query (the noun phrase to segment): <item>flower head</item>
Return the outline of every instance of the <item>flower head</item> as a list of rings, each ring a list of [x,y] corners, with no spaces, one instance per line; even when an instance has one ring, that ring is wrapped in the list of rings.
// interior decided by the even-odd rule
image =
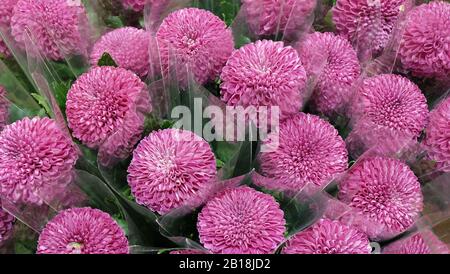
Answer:
[[[73,132],[73,136],[80,140],[90,148],[100,148],[101,157],[105,162],[108,156],[118,158],[126,158],[134,146],[139,140],[143,130],[144,122],[144,113],[149,112],[151,108],[149,96],[146,86],[136,74],[122,68],[106,67],[96,67],[79,77],[68,92],[66,104],[66,112],[69,126]]]
[[[9,108],[10,104],[6,97],[7,94],[5,89],[1,86],[0,87],[0,131],[2,130],[7,123],[8,122],[9,112]]]
[[[306,39],[297,46],[299,54],[307,73],[308,77],[317,77],[317,82],[313,98],[315,105],[319,111],[328,114],[335,112],[341,112],[351,97],[351,87],[354,82],[360,75],[360,67],[357,55],[349,42],[341,36],[337,36],[332,33],[325,33],[315,32],[315,33],[307,35]]]
[[[215,157],[208,143],[198,136],[189,131],[173,129],[167,129],[154,132],[140,142],[138,146],[133,153],[133,158],[128,170],[128,182],[135,197],[137,202],[158,213],[163,214],[192,202],[214,183],[216,171]]]
[[[450,101],[450,97],[439,104],[436,109],[431,112],[430,116],[430,120],[428,125],[426,129],[426,136],[424,142],[426,148],[428,152],[429,157],[437,163],[437,167],[443,171],[447,172],[450,171]]]
[[[345,37],[354,44],[361,46],[367,46],[372,53],[379,54],[387,44],[396,25],[402,8],[406,1],[404,0],[337,0],[336,5],[333,10],[333,19],[338,33]]]
[[[0,3],[0,24],[2,27],[6,27],[9,28],[14,7],[18,1],[19,0],[1,0]]]
[[[24,48],[29,49],[29,35],[32,35],[31,40],[35,49],[31,49],[30,53],[36,55],[37,51],[45,57],[54,60],[59,60],[70,54],[84,54],[88,44],[82,34],[86,32],[87,18],[86,12],[83,5],[76,5],[66,0],[19,0],[14,8],[11,20],[11,26],[12,34],[16,41]]]
[[[118,66],[132,71],[142,77],[146,76],[149,70],[150,63],[149,48],[150,44],[149,42],[150,36],[146,31],[130,27],[125,27],[116,29],[102,36],[99,41],[96,42],[91,53],[90,58],[91,64],[95,67],[105,52],[111,55],[111,56]]]
[[[56,187],[69,182],[73,168],[78,158],[78,153],[76,148],[72,141],[58,126],[55,121],[47,118],[25,118],[21,120],[6,126],[0,134],[0,194],[13,202],[35,203],[39,204],[50,195],[54,192]]]
[[[272,0],[242,0],[246,14],[246,18],[251,29],[255,34],[264,36],[273,35],[280,33],[289,36],[302,29],[307,22],[309,18],[313,13],[316,4],[316,0],[286,0],[282,1]]]
[[[421,5],[414,8],[408,15],[404,31],[398,52],[401,62],[405,68],[409,69],[417,76],[427,77],[448,78],[450,74],[450,4],[442,1],[433,1],[433,2]]]
[[[383,254],[448,254],[449,250],[447,246],[443,242],[439,240],[437,236],[430,231],[422,231],[424,232],[417,233],[404,239],[398,240],[384,248],[383,249]]]
[[[321,219],[311,227],[294,235],[287,243],[282,252],[285,254],[371,254],[371,249],[369,239],[365,234],[353,226],[349,226],[335,220]]]
[[[204,207],[198,217],[197,226],[201,243],[213,253],[222,254],[264,254],[273,253],[277,247],[284,239],[285,225],[284,214],[279,205],[272,196],[257,191],[248,187],[239,187],[225,190],[209,201]]]
[[[221,19],[212,13],[208,11],[195,8],[185,8],[174,12],[170,14],[164,19],[157,33],[164,75],[168,77],[169,72],[172,68],[172,64],[175,63],[175,69],[180,82],[186,81],[186,70],[188,69],[193,75],[196,81],[202,84],[210,80],[214,80],[218,76],[234,48],[234,43],[231,31]]]
[[[300,113],[287,119],[281,123],[279,131],[269,134],[268,140],[271,140],[271,135],[278,134],[279,142],[278,147],[273,151],[260,153],[261,174],[276,181],[275,185],[267,185],[268,188],[276,188],[297,191],[311,183],[316,186],[321,186],[325,184],[338,174],[346,170],[348,161],[347,152],[345,143],[339,135],[338,132],[332,125],[316,116],[308,114]]]
[[[112,219],[110,215],[97,209],[87,208],[75,208],[64,210],[46,224],[39,237],[37,250],[37,254],[129,254],[128,241],[121,227]]]
[[[306,82],[306,74],[296,50],[291,47],[284,47],[283,42],[276,42],[265,40],[246,45],[234,52],[223,69],[221,76],[221,99],[230,106],[242,106],[246,107],[251,106],[279,106],[282,117],[298,112],[302,106]]]
[[[3,209],[2,205],[0,200],[0,249],[4,243],[12,236],[13,229],[13,225],[15,220],[15,218]]]
[[[377,157],[363,160],[355,164],[340,184],[339,199],[346,203],[354,210],[356,214],[361,215],[380,227],[376,235],[368,235],[372,238],[387,238],[402,233],[411,227],[422,210],[423,206],[423,198],[419,182],[417,178],[407,165],[396,159]]]
[[[358,89],[354,97],[352,114],[355,124],[350,139],[359,139],[367,147],[378,146],[380,142],[393,141],[389,139],[413,139],[419,136],[427,123],[428,117],[428,108],[426,99],[419,88],[411,81],[401,76],[390,74],[384,74],[364,80]],[[392,137],[385,141],[387,135]]]

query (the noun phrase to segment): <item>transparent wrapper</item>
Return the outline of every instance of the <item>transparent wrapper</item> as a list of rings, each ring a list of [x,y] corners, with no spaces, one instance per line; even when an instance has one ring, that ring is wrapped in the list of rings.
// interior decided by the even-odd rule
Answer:
[[[187,7],[191,4],[192,0],[148,0],[146,4],[144,9],[144,13],[145,29],[151,33],[155,34],[164,18],[170,13],[176,10]]]
[[[448,254],[450,240],[448,232],[448,227],[450,223],[449,198],[450,185],[449,184],[449,174],[445,173],[438,176],[423,186],[422,190],[424,197],[424,209],[421,217],[410,231],[401,237],[383,246],[383,253],[392,254]]]
[[[239,46],[248,43],[249,39],[254,40],[266,39],[281,40],[288,42],[294,42],[300,40],[304,34],[310,31],[314,20],[314,12],[317,4],[315,0],[296,0],[266,1],[243,0],[241,9],[232,25],[233,32],[236,42]]]
[[[320,206],[316,210],[315,215],[309,222],[294,233],[289,234],[285,242],[280,245],[282,253],[291,253],[284,250],[284,248],[288,248],[292,244],[294,244],[296,237],[303,236],[316,226],[320,225],[321,222],[327,222],[331,221],[348,227],[340,229],[352,229],[356,232],[358,232],[360,237],[366,237],[365,232],[369,228],[375,231],[377,227],[368,219],[362,218],[347,205],[336,199],[326,192],[319,192],[311,197],[315,202],[316,206]],[[366,240],[368,245],[357,251],[344,246],[336,246],[335,249],[343,248],[350,253],[355,253],[353,252],[364,254],[375,253],[379,253],[379,245],[375,242],[371,242],[367,237]],[[332,249],[333,241],[326,238],[322,241],[331,241],[327,244],[321,245],[319,244],[316,246],[317,250],[311,250],[308,252],[323,253],[321,252],[332,254],[337,251]],[[338,237],[341,235],[326,235],[327,231],[323,231],[323,237]],[[345,241],[354,236],[349,234],[345,236],[350,238],[342,239],[340,240]],[[350,245],[354,245],[354,249],[356,247],[355,243],[349,243]],[[322,239],[313,239],[319,242]],[[331,248],[327,251],[325,248]],[[364,229],[361,228],[364,224]]]
[[[153,34],[150,38],[150,54],[160,58],[151,58],[150,70],[157,80],[161,75],[167,85],[173,86],[178,85],[182,89],[187,89],[191,81],[190,77],[200,84],[211,85],[216,83],[222,69],[234,49],[234,43],[231,30],[220,18],[208,11],[195,8],[176,10],[165,18],[157,33]],[[204,22],[199,19],[205,17],[209,20]]]
[[[334,20],[339,22],[338,28],[348,29],[343,34],[353,45],[357,51],[360,60],[362,65],[369,74],[378,74],[394,68],[397,57],[396,53],[399,45],[399,39],[402,35],[402,26],[405,20],[407,14],[414,6],[414,1],[409,0],[401,1],[387,1],[375,0],[366,2],[362,1],[355,2],[352,12],[360,9],[358,18],[353,18],[354,15],[346,14],[342,10],[347,10],[348,1],[338,8],[335,5],[333,12],[333,16],[338,16]]]
[[[126,235],[129,239],[129,249],[130,253],[156,253],[158,248],[142,246],[135,243],[142,243],[135,240],[133,233],[133,222],[130,221],[127,212],[127,208],[119,201],[121,197],[117,197],[106,184],[97,177],[81,170],[74,170],[72,179],[64,184],[59,184],[57,193],[55,188],[51,188],[51,194],[49,197],[49,191],[44,189],[40,191],[42,200],[42,204],[30,204],[14,203],[2,197],[2,204],[3,208],[17,219],[16,222],[20,222],[21,224],[15,224],[15,226],[21,225],[23,223],[38,235],[49,221],[50,221],[59,213],[63,210],[70,208],[89,207],[96,208],[108,213],[121,227]],[[24,235],[15,232],[14,241],[18,244],[28,243],[23,239]]]
[[[307,195],[303,193],[291,193],[275,191],[271,191],[264,189],[259,186],[254,184],[255,172],[251,172],[246,175],[219,182],[220,187],[216,188],[216,190],[210,198],[217,196],[224,192],[239,188],[245,186],[249,186],[256,190],[273,196],[284,213],[284,218],[286,222],[286,233],[287,237],[291,236],[307,227],[316,221],[323,213],[325,209],[323,202],[322,196],[318,194],[312,195]],[[158,222],[161,227],[161,233],[175,243],[181,248],[181,252],[186,251],[191,251],[203,253],[212,253],[200,244],[198,237],[197,224],[196,226],[197,216],[203,208],[184,207],[173,211],[160,217]],[[271,252],[275,253],[279,251],[283,243],[281,243]]]
[[[347,109],[353,95],[354,84],[359,79],[361,71],[360,65],[355,52],[350,43],[341,36],[336,35],[330,32],[313,32],[304,36],[304,39],[298,42],[294,46],[297,50],[308,77],[308,91],[306,92],[305,101],[309,100],[308,105],[308,111],[316,112],[324,115],[336,121],[339,117],[345,117]]]
[[[41,108],[33,98],[31,93],[33,88],[23,74],[18,75],[16,76],[3,61],[0,61],[0,114],[0,130],[6,125],[14,122],[28,116],[41,116],[45,114]]]
[[[357,206],[351,208],[350,204],[360,197],[356,198],[355,194],[362,195],[360,191],[364,192],[363,186],[357,187],[349,186],[350,178],[360,172],[367,172],[367,165],[363,171],[361,169],[365,164],[369,162],[375,166],[377,159],[383,161],[393,161],[388,165],[402,165],[402,172],[407,172],[400,176],[392,170],[388,171],[380,166],[374,167],[370,174],[361,175],[371,184],[379,183],[377,181],[386,179],[377,176],[395,176],[390,180],[402,180],[407,178],[418,181],[413,185],[408,186],[410,191],[398,186],[395,191],[403,191],[403,195],[414,193],[417,189],[419,183],[423,183],[423,177],[418,174],[415,167],[419,164],[424,154],[420,143],[408,141],[402,144],[404,149],[391,149],[376,147],[368,150],[358,158],[346,172],[337,177],[333,183],[329,185],[329,190],[336,186],[341,192],[344,183],[346,190],[345,194],[337,193],[339,200],[334,203],[339,210],[342,206],[350,214],[343,214],[341,220],[350,223],[366,233],[371,240],[383,242],[391,240],[405,232],[413,229],[415,224],[420,218],[424,205],[424,201],[428,196],[423,190],[418,194],[410,197],[402,203],[409,203],[406,210],[410,210],[407,220],[398,221],[404,226],[402,231],[398,230],[395,225],[384,223],[383,218],[378,222],[373,218],[361,213]],[[377,194],[377,190],[372,189],[373,200],[379,202],[377,199],[384,199],[382,187]],[[392,206],[388,204],[386,207]]]
[[[420,90],[416,85],[405,78],[391,74],[384,74],[375,77],[367,78],[363,76],[354,83],[351,89],[351,97],[346,112],[348,119],[348,124],[347,131],[351,129],[345,139],[350,156],[356,159],[369,150],[378,150],[378,154],[394,154],[397,152],[412,149],[418,141],[427,122],[429,113],[426,104],[426,99]],[[392,86],[386,88],[386,93],[394,89],[390,87],[396,85],[396,88],[410,93],[403,98],[399,95],[381,94],[380,87],[381,82]],[[402,108],[406,108],[414,103],[417,108],[410,110],[415,112],[414,116],[410,114],[405,114]],[[408,100],[412,102],[405,102]],[[405,117],[407,115],[412,117]]]

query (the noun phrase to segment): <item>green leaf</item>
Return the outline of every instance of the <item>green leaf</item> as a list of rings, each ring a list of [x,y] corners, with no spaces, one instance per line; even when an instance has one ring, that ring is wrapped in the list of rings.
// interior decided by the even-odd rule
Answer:
[[[39,105],[43,107],[48,115],[51,115],[52,112],[47,101],[44,97],[39,94],[35,93],[31,93],[31,96],[37,101]]]
[[[217,157],[216,162],[216,168],[220,169],[221,168],[223,167],[225,163],[219,159]]]
[[[54,92],[55,99],[62,112],[65,113],[65,108],[67,95],[68,91],[71,87],[72,81],[68,81],[64,82],[52,82],[52,88]]]
[[[124,25],[121,18],[118,16],[110,16],[106,18],[105,22],[107,26],[114,29],[123,27]]]
[[[97,65],[100,66],[109,66],[118,67],[117,63],[114,60],[110,54],[106,52],[105,51],[99,60]]]

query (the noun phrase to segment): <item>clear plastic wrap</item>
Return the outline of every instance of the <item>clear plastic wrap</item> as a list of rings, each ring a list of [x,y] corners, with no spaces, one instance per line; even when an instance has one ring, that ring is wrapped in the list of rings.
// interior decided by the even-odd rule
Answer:
[[[293,0],[271,1],[265,1],[243,0],[241,9],[232,25],[233,32],[237,44],[241,46],[246,43],[250,39],[254,41],[266,38],[270,38],[274,40],[283,40],[287,42],[294,42],[300,40],[304,34],[310,31],[314,20],[314,11],[317,4],[315,0]]]

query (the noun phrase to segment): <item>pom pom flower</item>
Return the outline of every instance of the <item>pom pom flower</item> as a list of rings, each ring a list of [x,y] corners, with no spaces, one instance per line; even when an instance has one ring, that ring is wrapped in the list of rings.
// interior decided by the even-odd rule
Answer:
[[[123,27],[125,28],[116,29],[102,36],[98,42],[94,46],[90,56],[91,64],[95,66],[105,52],[111,55],[111,56],[118,66],[132,71],[139,76],[143,77],[147,75],[150,66],[149,57],[149,42],[150,36],[146,31],[130,27]]]
[[[39,237],[37,250],[37,254],[129,254],[128,241],[123,231],[117,223],[106,213],[99,210],[86,207],[87,208],[78,208],[68,209],[61,212],[48,223],[42,231]]]
[[[317,83],[314,91],[313,100],[318,110],[326,114],[330,114],[334,112],[342,112],[344,107],[351,97],[351,87],[353,83],[360,75],[360,67],[356,52],[348,41],[340,36],[337,36],[332,33],[322,33],[317,32],[308,35],[304,41],[298,45],[299,54],[307,73],[308,77],[317,77]]]
[[[450,142],[449,144],[450,136],[450,97],[439,104],[436,109],[431,112],[430,116],[430,120],[428,125],[426,129],[426,136],[424,142],[426,148],[428,152],[428,156],[437,163],[437,168],[443,171],[448,172],[450,171]]]
[[[450,4],[439,1],[433,1],[433,2],[415,7],[408,15],[404,31],[398,52],[401,62],[405,68],[411,70],[416,76],[444,78],[449,77],[450,73]]]
[[[287,254],[371,254],[371,249],[369,239],[365,234],[354,227],[345,225],[340,222],[327,219],[322,219],[311,227],[294,235],[287,243],[283,249],[282,253]]]
[[[284,214],[277,203],[272,196],[257,191],[248,187],[239,187],[232,189],[227,189],[208,202],[199,214],[197,226],[201,243],[208,249],[214,253],[219,254],[264,254],[273,253],[277,247],[284,239],[285,225]]]
[[[31,32],[31,38],[35,48],[29,53],[36,54],[35,49],[46,58],[53,60],[59,60],[70,54],[85,54],[87,43],[82,34],[86,30],[87,18],[84,6],[72,4],[72,1],[62,0],[19,0],[14,8],[11,23],[12,34],[21,47],[29,49],[26,45],[30,43],[28,36]]]
[[[231,54],[234,48],[234,44],[232,34],[223,21],[211,12],[195,8],[186,8],[174,12],[168,15],[162,23],[157,33],[159,43],[161,60],[164,74],[167,78],[171,69],[175,69],[181,83],[186,80],[186,70],[190,70],[196,81],[202,84],[210,80],[215,80],[220,73],[227,60]],[[175,61],[175,68],[171,67]]]
[[[208,143],[198,136],[189,131],[171,129],[167,129],[151,133],[149,136],[142,140],[134,152],[132,161],[128,169],[128,182],[135,197],[137,202],[163,215],[173,209],[195,202],[195,200],[204,194],[215,181],[216,170],[215,157]]]
[[[257,35],[266,36],[281,33],[288,37],[306,26],[303,26],[307,23],[309,18],[313,13],[316,4],[316,0],[286,0],[282,1],[274,0],[242,0],[246,14],[247,21],[252,31]]]
[[[407,165],[395,159],[376,157],[362,160],[352,168],[340,184],[339,199],[348,204],[356,213],[364,217],[369,221],[381,228],[373,235],[374,232],[367,232],[371,238],[387,238],[402,233],[412,226],[423,208],[423,199],[419,182],[417,178]]]
[[[364,46],[369,47],[369,51],[375,54],[379,54],[387,44],[397,23],[399,15],[406,0],[337,0],[336,5],[333,10],[333,20],[338,32],[354,44],[358,44],[359,47]]]
[[[0,131],[2,130],[7,123],[8,122],[9,112],[9,106],[10,106],[9,102],[6,97],[6,91],[1,85],[0,87]]]
[[[449,250],[447,246],[442,242],[430,231],[423,231],[407,238],[396,241],[383,249],[383,254],[448,254]]]
[[[11,237],[13,230],[13,226],[15,219],[15,218],[3,209],[2,210],[1,200],[0,203],[0,249],[4,243]]]
[[[12,202],[20,202],[41,204],[44,199],[49,198],[58,186],[68,182],[71,177],[71,173],[78,158],[77,150],[71,140],[58,126],[53,120],[46,118],[25,118],[5,127],[0,134],[0,194],[8,199]]]
[[[282,118],[299,111],[302,106],[304,97],[306,82],[306,74],[296,50],[291,47],[284,47],[283,42],[276,42],[265,40],[246,45],[233,53],[223,70],[221,76],[221,99],[230,106],[279,106]]]
[[[268,152],[264,152],[260,154],[261,174],[274,180],[268,185],[264,187],[286,190],[300,191],[311,182],[313,186],[321,186],[327,183],[336,175],[346,170],[348,159],[345,143],[339,135],[337,131],[332,125],[316,116],[308,114],[300,113],[287,119],[281,123],[279,132],[270,133],[267,140],[271,140],[271,135],[278,134],[279,138],[279,142],[278,146],[275,150]]]
[[[66,104],[66,112],[69,126],[73,131],[72,135],[91,148],[99,148],[100,160],[105,163],[108,157],[120,158],[126,158],[140,138],[143,130],[144,122],[144,113],[149,112],[151,108],[149,96],[146,86],[136,74],[122,68],[106,67],[96,67],[79,77],[68,92]]]
[[[383,144],[391,145],[393,150],[398,146],[404,146],[403,142],[414,139],[420,135],[426,124],[428,119],[428,108],[426,99],[419,88],[412,82],[406,78],[400,76],[389,74],[385,74],[366,79],[362,83],[359,87],[354,97],[352,113],[354,123],[354,128],[347,141],[352,144],[361,142],[365,148],[369,148]]]

